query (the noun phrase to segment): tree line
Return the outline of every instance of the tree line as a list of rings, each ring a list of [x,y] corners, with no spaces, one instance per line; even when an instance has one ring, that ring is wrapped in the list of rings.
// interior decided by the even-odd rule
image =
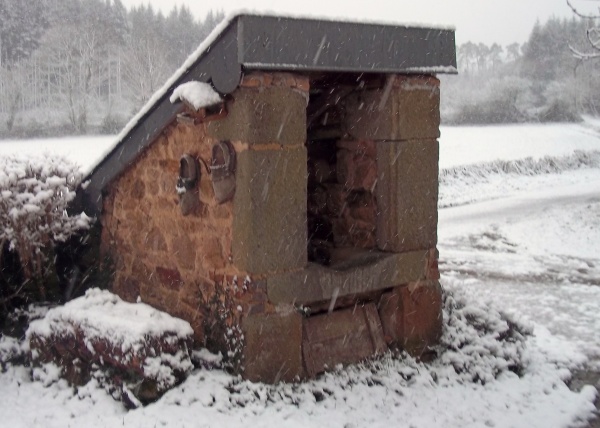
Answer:
[[[527,41],[522,45],[514,44],[504,47],[494,44],[490,46],[468,42],[457,47],[458,76],[443,77],[442,96],[442,119],[447,124],[483,124],[487,123],[581,121],[581,114],[597,115],[600,109],[600,61],[589,61],[573,53],[588,50],[589,42],[586,36],[596,23],[592,20],[574,16],[570,19],[551,18],[545,23],[536,22]]]
[[[33,2],[18,0],[0,0],[0,135],[47,135],[63,133],[116,132],[133,113],[138,110],[197,47],[223,17],[222,12],[209,13],[203,21],[196,20],[186,6],[176,7],[166,16],[146,4],[126,10],[120,0],[37,0]]]

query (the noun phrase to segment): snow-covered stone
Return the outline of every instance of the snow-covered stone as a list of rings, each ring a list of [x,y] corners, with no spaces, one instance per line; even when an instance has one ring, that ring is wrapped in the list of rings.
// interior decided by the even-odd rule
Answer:
[[[95,367],[113,372],[112,381],[119,387],[128,389],[143,403],[155,400],[164,392],[184,379],[192,367],[189,354],[193,331],[190,324],[142,303],[128,303],[106,290],[89,289],[83,297],[73,300],[63,306],[50,309],[45,317],[31,323],[26,335],[34,364],[53,363],[62,366],[62,375],[75,384],[82,384],[88,381]]]
[[[196,81],[190,81],[180,85],[175,89],[170,97],[170,102],[174,103],[180,100],[187,103],[197,111],[203,108],[218,104],[222,101],[221,96],[214,90],[210,84]]]

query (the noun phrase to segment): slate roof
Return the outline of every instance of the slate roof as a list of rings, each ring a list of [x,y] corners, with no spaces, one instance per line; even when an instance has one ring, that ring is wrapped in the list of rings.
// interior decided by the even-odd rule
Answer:
[[[88,215],[100,215],[102,206],[102,190],[128,167],[182,109],[182,103],[173,104],[168,100],[171,93],[178,85],[192,80],[208,82],[221,94],[231,93],[236,89],[244,71],[259,70],[310,72],[421,73],[456,73],[455,37],[453,29],[340,21],[245,14],[237,14],[225,19],[130,122],[116,139],[115,144],[98,162],[87,177],[87,186],[78,196],[77,209],[84,209]]]

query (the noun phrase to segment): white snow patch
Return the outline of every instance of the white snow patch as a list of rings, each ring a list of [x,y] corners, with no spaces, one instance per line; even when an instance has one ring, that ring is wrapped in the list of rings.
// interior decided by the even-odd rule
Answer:
[[[114,142],[115,136],[79,136],[77,137],[49,138],[18,140],[0,140],[0,156],[19,155],[25,157],[46,157],[59,155],[78,165],[78,170],[84,175],[90,172],[93,166],[103,155],[109,146],[114,146]]]
[[[27,339],[34,334],[48,338],[55,334],[71,330],[74,324],[83,330],[87,339],[93,339],[106,340],[110,343],[116,344],[125,352],[139,348],[149,336],[160,337],[167,334],[182,338],[190,337],[194,333],[189,323],[157,310],[146,304],[125,302],[115,295],[106,290],[89,289],[83,297],[75,299],[62,306],[50,309],[44,318],[31,323],[27,332]]]
[[[179,85],[173,92],[170,98],[170,103],[175,103],[180,100],[189,103],[196,110],[214,105],[220,103],[222,100],[221,96],[214,90],[210,84],[196,81],[191,81]]]
[[[531,157],[535,160],[546,156],[559,157],[573,154],[576,150],[585,151],[600,150],[600,134],[587,123],[581,124],[531,124],[476,126],[440,126],[440,169],[491,162],[499,160],[510,161]]]

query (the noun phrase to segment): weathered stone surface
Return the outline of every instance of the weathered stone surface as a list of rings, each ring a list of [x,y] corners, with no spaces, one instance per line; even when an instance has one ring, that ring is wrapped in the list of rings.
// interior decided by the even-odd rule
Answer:
[[[235,100],[227,103],[228,115],[222,120],[207,123],[207,133],[212,137],[223,140],[241,141],[252,145],[256,144],[277,143],[284,145],[304,144],[306,140],[306,108],[307,98],[296,90],[284,87],[272,87],[256,89],[244,87],[236,90],[232,95]]]
[[[391,87],[374,90],[367,90],[350,95],[345,101],[345,107],[346,115],[344,125],[345,132],[356,139],[393,140],[434,139],[439,138],[439,125],[440,121],[439,110],[439,81],[435,78],[423,76],[399,77]]]
[[[165,239],[163,234],[159,228],[153,227],[148,233],[145,237],[144,243],[146,248],[153,251],[167,251],[167,247]]]
[[[363,306],[333,312],[329,314],[313,316],[304,320],[303,354],[308,376],[312,377],[328,369],[332,369],[338,364],[349,364],[356,363],[375,354],[385,352],[387,348],[384,339],[380,320],[375,305],[371,303]]]
[[[306,202],[307,198],[306,177],[306,149],[301,146],[293,148],[280,150],[250,150],[242,152],[238,155],[237,188],[234,200],[232,253],[235,266],[244,271],[254,274],[304,267],[307,263],[306,226]]]
[[[178,290],[183,284],[183,282],[180,273],[177,269],[171,269],[158,266],[156,269],[156,273],[161,284],[166,287],[171,289]]]
[[[387,142],[379,142],[377,146],[378,154],[377,162],[378,170],[378,182],[376,188],[376,196],[378,207],[377,230],[377,243],[380,250],[399,252],[410,251],[435,247],[437,242],[437,231],[438,167],[439,149],[437,140],[417,140],[419,141]]]
[[[442,324],[442,302],[441,287],[437,281],[424,281],[419,283],[398,287],[391,292],[384,294],[379,303],[379,312],[385,336],[387,342],[400,347],[414,356],[419,357],[431,346],[438,342],[441,334]]]
[[[274,275],[267,279],[267,292],[270,301],[274,303],[285,303],[306,304],[329,300],[335,295],[340,297],[393,287],[398,284],[404,284],[425,279],[425,269],[428,251],[417,251],[401,254],[367,253],[355,259],[349,258],[345,263],[339,264],[332,268],[326,267],[316,264],[310,264],[307,268],[300,271]]]
[[[245,341],[244,354],[244,377],[249,380],[258,382],[273,383],[280,381],[290,382],[303,375],[302,354],[302,316],[294,311],[283,314],[258,314],[245,317],[242,322]]]
[[[344,148],[340,148],[337,152],[337,161],[336,165],[337,181],[347,189],[372,191],[374,189],[377,177],[377,172],[375,156],[370,156],[375,148],[366,147],[366,143],[362,142],[364,147],[358,144],[354,151]],[[354,148],[347,142],[345,142],[345,147]],[[375,143],[371,142],[373,147]]]

